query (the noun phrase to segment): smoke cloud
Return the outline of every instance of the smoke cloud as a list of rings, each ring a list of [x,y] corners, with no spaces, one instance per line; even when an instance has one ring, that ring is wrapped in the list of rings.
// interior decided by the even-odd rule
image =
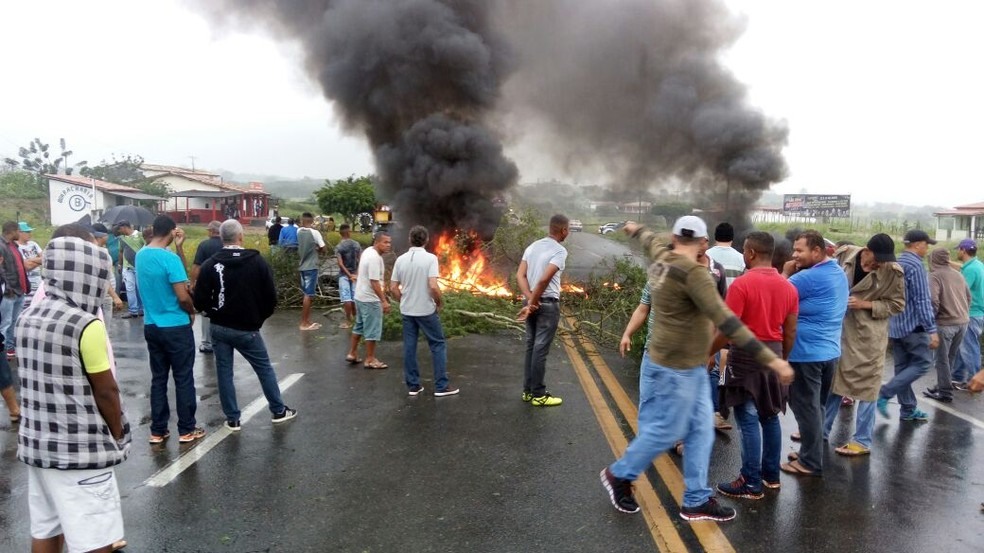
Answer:
[[[490,201],[518,182],[517,166],[503,154],[501,128],[509,141],[539,140],[535,155],[555,161],[568,174],[604,175],[605,183],[627,191],[673,185],[688,186],[705,205],[728,203],[730,219],[736,220],[769,185],[784,179],[787,169],[781,153],[787,138],[786,126],[747,106],[746,88],[719,63],[720,54],[741,34],[742,24],[716,0],[286,0],[209,0],[193,4],[219,22],[261,27],[301,46],[305,67],[333,103],[346,129],[364,135],[373,149],[383,192],[406,225],[423,224],[437,232],[452,228],[476,230],[487,239],[494,231],[500,215]]]

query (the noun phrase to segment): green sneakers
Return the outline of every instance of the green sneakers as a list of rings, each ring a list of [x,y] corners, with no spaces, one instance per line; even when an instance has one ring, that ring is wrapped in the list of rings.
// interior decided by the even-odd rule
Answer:
[[[562,404],[562,399],[558,397],[553,396],[546,392],[543,396],[532,397],[530,401],[532,405],[537,406],[557,406]]]
[[[522,401],[525,402],[529,403],[533,398],[533,397],[532,393],[528,392],[523,392],[522,397]]]

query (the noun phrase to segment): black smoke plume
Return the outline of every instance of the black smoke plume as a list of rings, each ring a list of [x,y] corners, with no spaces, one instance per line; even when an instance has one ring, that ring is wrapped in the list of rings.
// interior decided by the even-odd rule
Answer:
[[[504,156],[500,141],[486,119],[499,98],[502,81],[512,68],[510,50],[490,25],[489,3],[479,0],[245,0],[209,0],[203,4],[215,20],[260,27],[300,44],[307,70],[320,85],[326,97],[335,102],[336,110],[347,130],[364,134],[374,151],[382,197],[392,202],[397,218],[406,228],[422,223],[438,233],[450,229],[475,230],[485,239],[492,236],[501,215],[491,201],[516,183],[519,174],[515,164]]]

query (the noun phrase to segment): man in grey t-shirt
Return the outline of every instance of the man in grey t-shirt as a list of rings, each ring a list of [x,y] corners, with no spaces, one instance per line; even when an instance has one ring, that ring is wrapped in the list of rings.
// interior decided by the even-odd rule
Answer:
[[[560,278],[566,262],[567,252],[562,243],[569,234],[569,220],[565,215],[557,214],[550,218],[549,236],[532,243],[525,251],[516,274],[520,289],[528,305],[521,313],[525,313],[526,349],[524,368],[524,384],[522,400],[536,406],[554,406],[562,404],[562,399],[547,392],[544,384],[546,359],[559,323]]]
[[[404,375],[409,395],[416,396],[422,392],[417,361],[417,347],[419,332],[423,331],[430,348],[434,370],[435,397],[440,397],[458,394],[458,388],[449,385],[446,370],[446,342],[438,313],[442,305],[442,295],[438,282],[439,272],[437,256],[424,250],[429,238],[427,228],[417,225],[410,230],[409,237],[411,248],[397,259],[392,272],[390,288],[392,296],[400,302],[403,327],[404,361]]]
[[[319,261],[318,255],[325,250],[325,242],[320,232],[312,228],[314,220],[312,213],[304,212],[301,218],[301,227],[297,232],[300,278],[303,297],[300,330],[316,330],[322,326],[310,320],[311,308],[317,285]]]
[[[340,270],[338,281],[339,297],[343,305],[346,321],[341,324],[341,328],[351,328],[355,315],[354,290],[357,277],[359,260],[362,250],[361,245],[351,237],[350,225],[346,223],[338,227],[342,239],[335,248],[337,262]]]

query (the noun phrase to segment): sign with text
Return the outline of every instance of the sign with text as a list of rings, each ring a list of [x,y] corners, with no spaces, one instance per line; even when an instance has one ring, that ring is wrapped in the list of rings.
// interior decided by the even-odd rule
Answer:
[[[850,195],[825,195],[803,194],[785,194],[783,200],[783,214],[810,217],[850,217]]]

